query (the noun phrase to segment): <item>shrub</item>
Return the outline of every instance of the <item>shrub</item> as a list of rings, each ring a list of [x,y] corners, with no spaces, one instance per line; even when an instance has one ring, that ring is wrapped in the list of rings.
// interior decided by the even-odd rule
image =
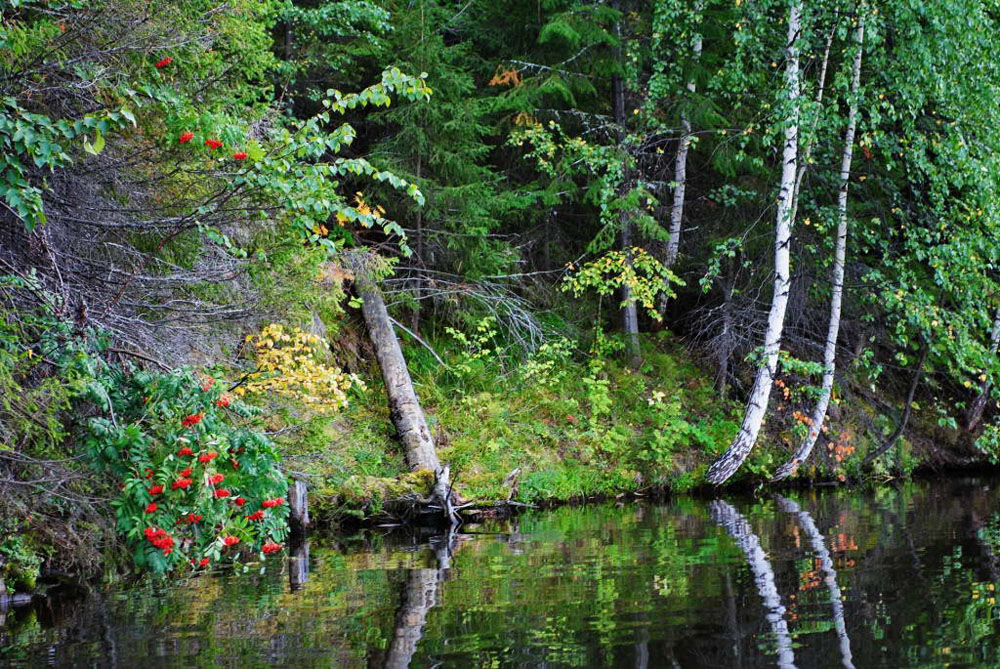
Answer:
[[[91,385],[91,399],[103,405],[106,416],[91,419],[85,443],[89,457],[99,472],[114,479],[122,493],[113,503],[118,531],[126,537],[137,565],[160,573],[188,564],[198,567],[259,552],[277,551],[287,532],[286,482],[279,469],[279,456],[270,440],[260,433],[238,423],[253,411],[226,392],[210,377],[198,378],[192,371],[182,370],[164,374],[139,371],[129,374],[111,369]]]

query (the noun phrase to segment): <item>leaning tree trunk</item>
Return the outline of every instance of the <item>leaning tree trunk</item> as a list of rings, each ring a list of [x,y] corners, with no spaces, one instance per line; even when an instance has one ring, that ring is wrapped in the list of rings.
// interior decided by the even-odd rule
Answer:
[[[356,273],[356,282],[362,301],[362,310],[386,388],[392,421],[404,446],[406,462],[412,471],[428,470],[434,473],[433,502],[440,505],[450,519],[454,519],[448,470],[440,465],[432,438],[390,318],[380,291],[371,279],[363,273]]]
[[[773,380],[777,367],[786,308],[788,303],[790,279],[790,249],[792,218],[791,206],[796,176],[798,153],[798,136],[800,80],[798,39],[802,6],[800,0],[793,0],[789,10],[785,76],[789,108],[782,157],[782,171],[777,210],[774,252],[774,282],[772,300],[766,328],[762,363],[758,367],[740,431],[727,450],[708,470],[706,477],[709,482],[716,485],[723,483],[737,471],[753,448],[767,411]]]
[[[975,430],[981,421],[990,396],[991,384],[990,380],[984,380],[980,386],[980,393],[975,399],[969,408],[966,415],[966,427],[970,432]],[[991,356],[991,360],[995,358],[1000,347],[1000,310],[997,309],[991,332],[991,343],[990,348]]]
[[[777,665],[783,669],[795,667],[792,641],[785,615],[786,611],[777,588],[774,572],[759,539],[753,532],[748,521],[731,505],[721,500],[713,500],[709,508],[713,521],[724,529],[735,541],[744,554],[765,609],[765,617],[777,642],[778,660]]]
[[[672,267],[678,256],[685,202],[687,161],[692,135],[692,127],[686,112],[682,111],[681,118],[682,134],[675,158],[673,199],[671,211],[669,235],[667,245],[665,263],[666,267]],[[700,34],[695,37],[692,50],[693,61],[697,63],[700,58],[702,47],[702,38]],[[694,94],[696,90],[696,84],[693,77],[686,83],[686,89],[690,94]]]
[[[824,354],[824,370],[821,391],[812,415],[808,433],[791,458],[776,471],[773,480],[780,480],[793,475],[799,466],[807,460],[822,429],[831,397],[835,375],[836,347],[840,327],[848,226],[848,192],[858,110],[858,98],[864,35],[864,21],[860,19],[855,35],[856,49],[852,68],[851,98],[844,140],[838,197],[838,224],[832,280],[832,291],[829,322]]]

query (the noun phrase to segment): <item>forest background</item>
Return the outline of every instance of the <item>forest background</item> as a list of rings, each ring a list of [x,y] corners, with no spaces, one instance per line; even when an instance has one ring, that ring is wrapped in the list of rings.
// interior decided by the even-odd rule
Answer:
[[[7,584],[28,588],[42,569],[98,572],[129,561],[160,572],[280,550],[287,534],[287,480],[308,480],[318,518],[328,523],[392,513],[398,501],[455,492],[465,500],[535,502],[785,479],[843,482],[991,461],[1000,447],[994,391],[1000,339],[997,64],[1000,18],[988,2],[710,0],[483,2],[6,0],[0,30],[0,536]],[[401,411],[384,355],[401,344],[406,379],[420,402]],[[414,464],[411,454],[426,445],[446,470]],[[419,414],[414,448],[399,418]]]

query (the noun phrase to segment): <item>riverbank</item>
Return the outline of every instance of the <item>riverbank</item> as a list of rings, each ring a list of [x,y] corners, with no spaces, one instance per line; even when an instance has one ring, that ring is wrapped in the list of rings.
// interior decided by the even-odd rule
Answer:
[[[479,377],[457,376],[452,369],[432,364],[419,348],[407,350],[414,376],[442,461],[451,465],[456,490],[462,499],[485,503],[504,499],[537,506],[576,500],[685,493],[705,488],[704,472],[735,435],[743,406],[719,396],[710,373],[674,336],[662,332],[643,340],[643,364],[636,368],[610,357],[596,373],[580,361],[550,360],[543,375],[525,374],[523,370],[481,369]],[[323,525],[387,520],[404,514],[414,499],[427,497],[428,478],[408,471],[377,381],[370,380],[364,393],[335,419],[310,423],[281,442],[287,467],[309,481],[314,518]],[[920,473],[992,469],[989,457],[975,447],[975,435],[937,424],[941,408],[917,406],[903,435],[891,449],[866,468],[864,460],[896,426],[890,398],[879,400],[846,386],[838,390],[812,461],[790,482],[791,486],[888,480]],[[729,487],[752,488],[767,483],[772,472],[788,458],[805,433],[810,396],[808,380],[787,373],[778,380],[779,398],[757,447]]]
[[[455,492],[461,499],[489,506],[496,501],[535,506],[553,506],[567,502],[628,497],[657,497],[693,492],[715,493],[704,484],[704,472],[735,435],[742,405],[720,397],[711,372],[675,337],[664,331],[643,339],[643,363],[635,369],[614,355],[589,356],[564,344],[549,345],[528,359],[515,361],[498,355],[473,357],[436,342],[446,364],[441,364],[422,347],[407,346],[406,355],[442,462],[451,466]],[[286,473],[308,482],[312,518],[317,526],[328,528],[395,522],[407,516],[417,500],[426,499],[433,477],[408,471],[375,367],[362,364],[354,369],[363,382],[352,389],[347,405],[334,415],[317,415],[290,405],[257,419],[274,439]],[[903,437],[867,471],[861,462],[895,426],[891,398],[878,401],[843,384],[831,407],[827,428],[811,463],[788,485],[851,484],[956,470],[966,472],[991,467],[989,458],[974,447],[974,435],[939,425],[940,407],[917,405]],[[72,519],[10,516],[3,521],[10,531],[1,548],[4,561],[1,574],[11,592],[31,591],[37,577],[129,574],[130,557],[113,533],[112,486],[96,481],[90,492],[106,500],[92,505],[87,523],[100,541],[68,541],[81,533],[54,535],[54,530],[73,526]],[[766,484],[771,473],[786,459],[805,432],[804,416],[810,401],[808,379],[784,373],[778,387],[779,398],[757,447],[729,489],[751,489]]]

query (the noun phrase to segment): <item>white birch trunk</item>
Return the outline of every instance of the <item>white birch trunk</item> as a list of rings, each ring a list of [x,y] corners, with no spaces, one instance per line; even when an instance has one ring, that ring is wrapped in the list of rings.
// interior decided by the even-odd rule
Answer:
[[[800,82],[798,38],[799,38],[802,5],[800,0],[792,0],[789,10],[785,76],[789,108],[782,157],[782,172],[777,207],[774,253],[774,283],[772,300],[767,322],[762,362],[759,366],[740,430],[726,452],[708,469],[706,479],[715,486],[723,483],[737,471],[753,448],[767,411],[773,380],[777,366],[786,309],[788,301],[790,278],[790,237],[792,222],[792,199],[797,172]]]
[[[845,669],[854,669],[850,640],[847,631],[841,591],[836,581],[837,576],[830,553],[825,544],[825,539],[816,526],[814,521],[809,513],[801,509],[798,504],[779,495],[777,499],[779,507],[783,512],[795,515],[799,523],[809,540],[816,557],[820,559],[820,568],[824,575],[824,582],[830,594],[834,626],[838,639],[841,656],[841,662]]]
[[[675,158],[674,187],[669,234],[666,252],[665,265],[672,268],[678,256],[685,202],[687,159],[691,142],[692,126],[686,113],[682,112],[681,117],[682,134]],[[702,37],[699,33],[695,39],[692,49],[693,62],[697,63],[700,58],[702,47]],[[696,84],[693,78],[686,85],[687,91],[692,94],[696,92]]]
[[[838,198],[838,224],[832,280],[832,291],[829,323],[824,352],[824,370],[821,391],[812,415],[808,433],[790,460],[780,467],[775,474],[773,480],[780,480],[792,475],[809,456],[822,429],[830,402],[835,375],[836,349],[841,317],[848,224],[848,192],[858,111],[858,97],[865,25],[860,17],[855,36],[857,48],[853,63],[850,103],[842,157]]]
[[[791,212],[791,220],[796,220],[798,207],[800,199],[801,186],[806,172],[809,166],[815,138],[815,132],[818,122],[825,90],[825,85],[828,69],[830,52],[835,34],[835,29],[830,32],[827,39],[821,64],[821,68],[817,83],[817,91],[815,101],[817,109],[813,124],[802,153],[802,157],[799,161],[792,201]]]
[[[710,512],[714,522],[725,529],[745,555],[747,563],[751,570],[759,594],[764,602],[765,616],[776,639],[778,655],[778,666],[784,669],[795,669],[794,656],[791,637],[785,615],[786,610],[782,603],[777,588],[773,570],[762,547],[759,539],[753,532],[747,520],[732,506],[721,500],[715,500],[710,505]]]

